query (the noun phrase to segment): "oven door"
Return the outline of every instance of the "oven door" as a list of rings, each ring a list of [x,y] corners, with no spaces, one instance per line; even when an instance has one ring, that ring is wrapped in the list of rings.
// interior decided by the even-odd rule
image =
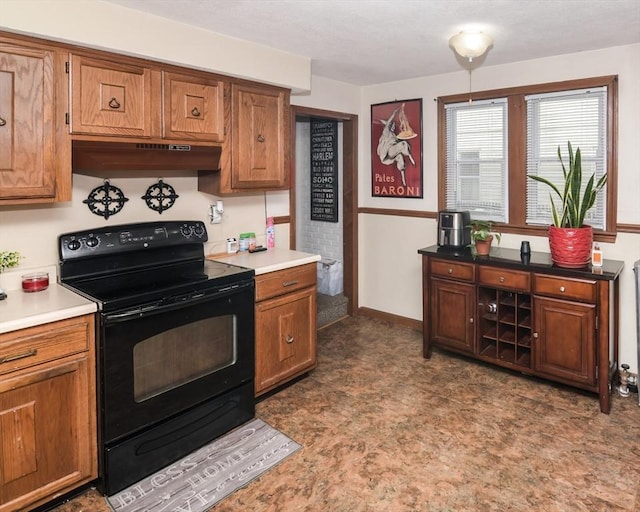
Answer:
[[[254,380],[254,285],[253,280],[231,290],[203,292],[186,296],[172,298],[128,310],[102,314],[100,344],[100,368],[102,443],[109,443],[146,428],[246,383]]]

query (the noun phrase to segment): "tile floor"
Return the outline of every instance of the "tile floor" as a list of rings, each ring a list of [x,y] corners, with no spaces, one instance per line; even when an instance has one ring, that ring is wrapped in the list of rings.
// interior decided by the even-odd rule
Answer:
[[[302,450],[213,508],[214,512],[278,511],[367,512],[422,511],[428,512],[478,511],[640,511],[640,409],[636,395],[623,399],[615,392],[611,415],[600,414],[596,395],[587,394],[437,351],[429,361],[421,357],[421,333],[377,320],[359,316],[344,320],[319,331],[317,368],[308,377],[257,404],[257,415],[304,446]],[[57,508],[56,512],[108,512],[101,495],[91,491]]]

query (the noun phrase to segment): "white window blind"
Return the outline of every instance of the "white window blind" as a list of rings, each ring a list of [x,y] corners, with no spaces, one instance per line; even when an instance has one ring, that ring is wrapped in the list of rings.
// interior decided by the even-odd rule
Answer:
[[[569,161],[567,144],[570,140],[574,152],[580,147],[582,161],[583,191],[589,178],[595,173],[595,182],[607,172],[606,148],[607,132],[607,87],[526,96],[527,114],[527,174],[543,176],[557,185],[561,192],[565,188],[562,167],[557,154],[559,145],[565,165],[568,171]],[[552,223],[551,205],[549,194],[551,190],[546,184],[527,179],[526,220],[527,224],[548,225]],[[606,225],[606,193],[599,193],[594,207],[586,216],[585,223],[597,229],[604,229]],[[561,203],[555,192],[552,197],[559,209]]]
[[[445,108],[446,112],[446,167],[445,196],[446,208],[453,210],[469,210],[472,218],[502,222],[507,222],[508,203],[507,142],[507,98],[467,103],[447,104]]]

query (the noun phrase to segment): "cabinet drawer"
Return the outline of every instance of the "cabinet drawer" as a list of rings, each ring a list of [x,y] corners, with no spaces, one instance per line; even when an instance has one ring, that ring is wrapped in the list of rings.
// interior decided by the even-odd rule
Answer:
[[[256,290],[256,301],[260,301],[269,298],[316,285],[317,277],[317,267],[316,263],[312,263],[288,269],[269,273],[257,276],[255,280]]]
[[[479,281],[481,285],[485,285],[503,289],[508,289],[526,292],[530,291],[531,283],[530,273],[526,272],[481,266],[479,269]]]
[[[472,282],[475,280],[475,265],[467,263],[453,262],[444,260],[430,259],[430,271],[432,276],[444,277],[463,281]]]
[[[560,298],[567,298],[590,302],[596,302],[596,282],[589,280],[579,280],[556,276],[540,275],[534,275],[534,293],[538,295],[545,295]]]
[[[88,340],[92,338],[93,316],[85,316],[7,333],[0,335],[0,374],[6,373],[64,357],[72,354],[88,350]]]

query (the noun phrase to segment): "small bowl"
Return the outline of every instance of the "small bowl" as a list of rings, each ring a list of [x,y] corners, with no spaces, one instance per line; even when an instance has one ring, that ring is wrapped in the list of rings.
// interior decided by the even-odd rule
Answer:
[[[44,290],[48,288],[49,284],[49,274],[46,272],[42,272],[38,273],[27,274],[22,276],[22,290],[25,292],[35,292]]]

